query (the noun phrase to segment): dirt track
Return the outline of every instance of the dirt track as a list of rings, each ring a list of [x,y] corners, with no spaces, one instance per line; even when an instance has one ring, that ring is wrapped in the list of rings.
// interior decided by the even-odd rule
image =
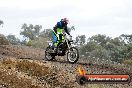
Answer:
[[[62,57],[57,58],[57,61],[48,62],[48,61],[43,60],[44,54],[44,50],[40,49],[30,48],[32,47],[18,46],[14,46],[11,45],[7,46],[0,46],[0,56],[1,60],[0,69],[0,77],[4,77],[8,79],[9,80],[1,79],[0,80],[0,86],[5,84],[5,88],[7,87],[12,88],[16,88],[26,84],[25,88],[56,88],[54,87],[59,88],[132,88],[132,83],[128,84],[88,84],[81,86],[76,82],[76,77],[78,74],[78,67],[80,64],[86,69],[88,73],[95,73],[93,74],[102,73],[108,73],[106,74],[114,73],[116,74],[117,73],[123,74],[127,73],[128,74],[132,74],[131,69],[119,66],[119,67],[112,66],[108,65],[95,64],[91,63],[81,60],[76,64],[70,65],[72,64],[67,63]],[[46,68],[51,72],[45,74],[42,72],[46,72],[41,69]],[[20,83],[18,82],[21,81],[26,81],[22,83]],[[13,80],[11,79],[12,77],[16,79]],[[9,74],[3,75],[6,73],[11,73]],[[16,81],[17,79],[18,83],[16,85]],[[38,73],[41,73],[41,75],[39,74],[38,76]],[[23,77],[24,75],[24,79]]]

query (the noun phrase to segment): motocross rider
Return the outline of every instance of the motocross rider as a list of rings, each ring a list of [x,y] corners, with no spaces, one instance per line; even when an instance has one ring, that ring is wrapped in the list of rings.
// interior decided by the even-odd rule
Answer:
[[[54,26],[56,27],[53,27],[52,35],[53,39],[53,50],[55,51],[57,48],[57,46],[59,42],[63,42],[64,38],[63,33],[63,29],[64,29],[66,33],[70,36],[71,36],[67,28],[68,20],[67,18],[63,18],[63,19],[60,20],[62,21],[56,22],[58,23]]]

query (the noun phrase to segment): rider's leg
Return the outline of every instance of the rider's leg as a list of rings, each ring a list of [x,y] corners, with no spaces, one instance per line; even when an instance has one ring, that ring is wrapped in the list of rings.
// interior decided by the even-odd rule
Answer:
[[[59,34],[60,42],[63,42],[64,41],[64,37],[63,34]]]
[[[57,46],[57,41],[58,39],[54,31],[52,33],[53,43],[53,45],[52,48],[55,49],[53,48]]]
[[[63,29],[58,28],[57,30],[58,34],[58,39],[59,37],[58,41],[60,42],[64,42],[61,40],[64,40],[63,33]]]

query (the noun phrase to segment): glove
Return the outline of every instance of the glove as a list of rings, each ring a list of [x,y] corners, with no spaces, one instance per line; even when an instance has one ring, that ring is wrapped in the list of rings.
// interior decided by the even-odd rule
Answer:
[[[69,37],[72,37],[70,34]]]

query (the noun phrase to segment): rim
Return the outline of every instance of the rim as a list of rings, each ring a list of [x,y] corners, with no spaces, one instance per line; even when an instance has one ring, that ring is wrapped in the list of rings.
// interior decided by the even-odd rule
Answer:
[[[45,55],[46,59],[50,60],[51,58],[52,60],[52,57],[46,50]]]
[[[72,51],[68,52],[68,60],[71,62],[75,62],[77,58],[77,50],[75,53],[72,49]]]
[[[52,56],[49,54],[47,55],[46,53],[46,58],[50,60],[51,58],[52,60]]]

